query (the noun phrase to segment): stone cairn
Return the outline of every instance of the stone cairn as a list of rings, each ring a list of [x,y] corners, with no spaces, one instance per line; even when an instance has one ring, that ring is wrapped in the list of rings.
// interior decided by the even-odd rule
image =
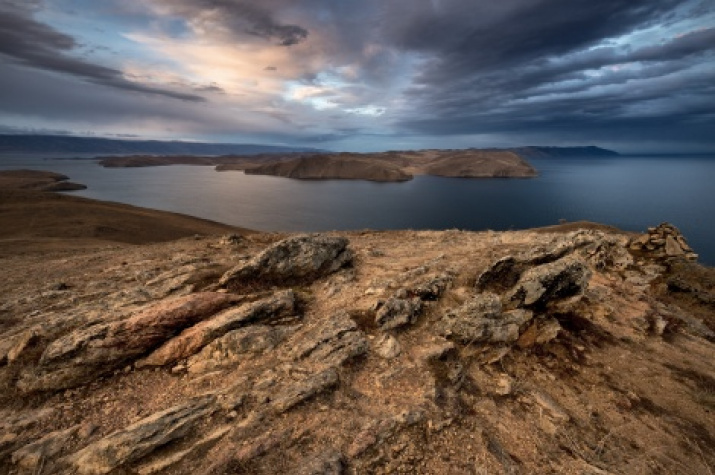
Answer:
[[[697,260],[698,256],[687,243],[684,237],[676,227],[668,223],[662,223],[656,227],[649,227],[647,233],[631,239],[630,249],[637,251],[645,252],[655,257],[663,258],[680,257],[690,260]]]

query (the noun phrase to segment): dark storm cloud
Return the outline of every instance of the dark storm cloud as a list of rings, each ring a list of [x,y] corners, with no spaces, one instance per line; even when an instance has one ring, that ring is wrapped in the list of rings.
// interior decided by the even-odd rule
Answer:
[[[233,35],[249,35],[276,42],[278,45],[285,46],[295,45],[304,41],[309,35],[308,30],[299,25],[284,23],[277,20],[270,8],[272,2],[265,2],[233,0],[168,0],[159,2],[172,12],[199,26],[210,28],[218,26],[226,33]]]
[[[10,4],[0,8],[0,54],[21,65],[71,75],[93,83],[127,91],[160,95],[180,100],[200,102],[206,100],[200,96],[145,85],[127,80],[119,70],[91,63],[68,55],[78,45],[75,39],[33,19],[27,10],[15,8]],[[4,67],[0,62],[0,68]]]
[[[366,137],[371,144],[381,139],[387,148],[407,137],[426,137],[421,143],[443,143],[449,135],[470,137],[486,134],[516,143],[609,140],[637,142],[646,137],[715,145],[715,26],[715,3],[711,0],[383,0],[155,0],[144,2],[69,0],[64,5],[78,6],[77,15],[100,10],[99,3],[128,11],[129,23],[113,18],[101,26],[134,34],[127,36],[150,54],[136,58],[141,76],[124,76],[115,65],[99,65],[71,53],[89,49],[53,26],[52,11],[39,0],[0,0],[0,69],[12,67],[15,81],[22,82],[20,65],[60,73],[68,91],[73,77],[85,82],[72,95],[92,117],[115,116],[118,109],[127,118],[146,116],[185,123],[187,131],[199,121],[198,131],[219,126],[223,132],[243,132],[232,121],[239,109],[246,123],[261,122],[252,131],[265,126],[267,133],[284,134],[296,140],[337,141],[353,136]],[[51,111],[40,103],[11,97],[4,103],[20,117],[27,106],[29,115],[63,117],[68,106]],[[120,101],[124,91],[150,93],[154,113],[140,100]],[[96,102],[78,99],[89,82]],[[233,54],[237,64],[257,65],[255,71],[233,70]],[[173,78],[159,89],[150,78]],[[199,95],[216,98],[210,111]],[[105,104],[98,85],[110,86]],[[10,81],[0,73],[0,84]]]
[[[407,1],[390,2],[390,37],[395,44],[407,49],[437,54],[438,61],[424,72],[423,82],[441,81],[465,73],[507,67],[566,53],[594,44],[604,39],[630,31],[635,26],[643,26],[654,22],[679,4],[680,0],[638,0],[626,2],[619,0],[601,0],[597,2],[580,0],[554,0],[544,1],[518,0],[507,2],[475,2],[467,0],[450,0],[441,2],[441,8],[435,9],[430,1],[422,2],[422,9],[416,14],[399,16],[399,10],[409,8]]]
[[[715,67],[692,75],[686,72],[714,64],[715,29],[709,28],[682,33],[655,44],[627,45],[609,40],[629,33],[698,12],[703,15],[703,3],[689,2],[699,8],[683,9],[683,2],[660,0],[623,2],[616,0],[593,2],[568,0],[532,1],[523,0],[475,7],[472,2],[454,0],[441,2],[422,2],[422,9],[404,18],[395,17],[390,35],[394,45],[423,53],[427,59],[406,94],[411,111],[396,122],[405,129],[424,134],[452,135],[497,133],[542,134],[552,138],[583,137],[611,134],[637,139],[647,130],[652,134],[667,126],[666,136],[690,138],[697,134],[702,140],[711,135],[706,129],[713,126]],[[715,6],[704,10],[711,13]]]

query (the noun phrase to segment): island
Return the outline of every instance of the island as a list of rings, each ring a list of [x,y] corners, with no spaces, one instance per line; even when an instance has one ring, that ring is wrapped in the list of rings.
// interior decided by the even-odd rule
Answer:
[[[402,182],[410,180],[416,175],[468,178],[529,178],[537,176],[537,171],[519,154],[510,150],[463,149],[455,150],[392,151],[375,153],[296,153],[218,156],[164,156],[140,155],[98,158],[100,165],[111,168],[179,165],[214,165],[217,171],[237,170],[254,175],[269,175],[308,180],[341,179],[364,180],[383,182]]]

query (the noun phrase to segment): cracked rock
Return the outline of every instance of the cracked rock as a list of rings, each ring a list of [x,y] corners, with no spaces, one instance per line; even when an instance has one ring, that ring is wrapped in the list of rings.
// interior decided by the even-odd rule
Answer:
[[[289,285],[305,283],[330,274],[352,263],[353,255],[348,246],[349,240],[343,237],[331,237],[320,235],[304,235],[285,239],[271,246],[249,261],[241,264],[226,272],[219,281],[220,285],[234,290],[249,287],[266,287],[272,285]]]
[[[29,391],[72,388],[93,380],[102,375],[123,367],[128,363],[157,347],[183,329],[200,321],[231,305],[236,297],[229,294],[203,292],[159,302],[127,319],[105,324],[98,324],[72,332],[50,343],[44,352],[37,367],[26,370],[17,384],[20,390]]]
[[[438,324],[438,331],[446,337],[464,343],[496,343],[515,342],[519,337],[521,327],[533,317],[533,312],[519,309],[502,313],[502,305],[498,296],[490,293],[485,293],[474,296],[460,307],[446,314]]]

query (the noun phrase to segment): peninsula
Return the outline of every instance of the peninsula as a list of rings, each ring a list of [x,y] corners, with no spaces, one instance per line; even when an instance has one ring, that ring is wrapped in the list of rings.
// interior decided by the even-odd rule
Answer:
[[[0,171],[0,189],[8,190],[13,189],[19,189],[29,191],[72,191],[86,189],[86,185],[70,182],[67,176],[54,172],[34,170],[14,170]]]

